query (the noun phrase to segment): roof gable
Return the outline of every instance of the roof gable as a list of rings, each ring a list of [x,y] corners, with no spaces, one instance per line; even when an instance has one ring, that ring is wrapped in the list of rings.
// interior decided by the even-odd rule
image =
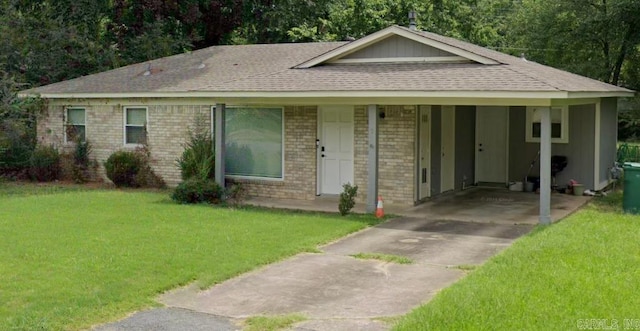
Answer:
[[[392,26],[357,40],[296,66],[295,68],[310,68],[318,65],[330,63],[345,63],[392,62],[396,63],[405,62],[474,62],[484,64],[500,64],[497,60],[477,54],[460,47],[453,46],[425,35],[413,33],[412,31],[396,26]]]

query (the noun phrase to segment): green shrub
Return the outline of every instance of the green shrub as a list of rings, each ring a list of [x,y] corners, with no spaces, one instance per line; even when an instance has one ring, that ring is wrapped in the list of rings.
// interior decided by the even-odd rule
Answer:
[[[225,202],[232,206],[239,206],[245,199],[247,195],[246,188],[242,184],[238,183],[233,183],[230,187],[225,188]]]
[[[91,153],[92,149],[92,145],[87,141],[83,141],[79,138],[76,138],[75,144],[75,148],[73,154],[73,162],[71,166],[71,175],[74,182],[79,183],[83,183],[87,182],[90,178],[90,172],[91,161],[89,157]]]
[[[343,191],[340,195],[339,204],[338,208],[341,215],[347,215],[352,209],[355,205],[355,198],[357,194],[358,185],[353,186],[349,183],[343,184]]]
[[[155,188],[165,188],[166,184],[163,179],[154,172],[150,166],[151,159],[150,152],[147,146],[136,148],[135,152],[140,160],[140,167],[139,171],[136,176],[136,182],[140,187]]]
[[[0,119],[0,172],[11,171],[16,171],[22,169],[29,169],[31,155],[35,148],[35,136],[32,135],[29,127],[20,121],[15,119]]]
[[[57,149],[52,146],[38,146],[31,155],[30,159],[29,174],[32,179],[42,182],[51,181],[58,179],[61,170],[60,163],[60,155]]]
[[[139,185],[136,179],[140,170],[142,167],[142,162],[138,154],[133,151],[117,151],[109,156],[104,165],[105,167],[107,177],[118,187],[138,187]]]
[[[213,145],[211,137],[207,130],[203,130],[199,131],[189,132],[190,138],[184,146],[184,150],[181,156],[177,161],[181,171],[181,176],[183,180],[186,180],[195,177],[202,179],[214,179],[214,157]]]
[[[179,184],[175,189],[171,197],[174,201],[185,204],[204,203],[216,204],[221,202],[223,190],[214,180],[208,179],[202,179],[194,177],[186,180]]]

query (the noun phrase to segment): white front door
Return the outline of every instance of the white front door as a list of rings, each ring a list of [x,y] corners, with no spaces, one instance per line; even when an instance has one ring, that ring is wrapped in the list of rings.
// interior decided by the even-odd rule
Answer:
[[[476,182],[501,183],[506,183],[508,180],[507,162],[508,144],[508,107],[498,106],[479,106],[476,110]]]
[[[418,196],[420,200],[429,197],[431,192],[430,178],[431,148],[431,131],[430,122],[431,110],[430,106],[420,106],[419,115],[419,157],[418,164],[419,162],[418,185],[419,191]]]
[[[443,106],[441,113],[441,138],[442,136],[441,145],[441,192],[450,191],[454,189],[455,163],[455,106]]]
[[[346,183],[354,184],[353,168],[354,148],[354,112],[352,106],[323,106],[319,108],[319,145],[320,169],[318,173],[320,177],[319,181],[319,194],[338,194],[343,191],[342,185]]]

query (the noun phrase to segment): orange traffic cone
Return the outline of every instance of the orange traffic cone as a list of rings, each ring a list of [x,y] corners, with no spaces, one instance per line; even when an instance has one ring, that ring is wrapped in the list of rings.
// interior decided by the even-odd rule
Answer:
[[[381,196],[378,196],[376,212],[375,211],[375,215],[377,218],[381,218],[384,217],[383,201]]]

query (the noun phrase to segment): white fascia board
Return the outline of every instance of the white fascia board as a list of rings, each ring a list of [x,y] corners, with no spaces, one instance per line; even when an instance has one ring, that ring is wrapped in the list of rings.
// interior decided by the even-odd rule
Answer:
[[[421,98],[463,98],[486,99],[547,99],[550,105],[550,99],[567,99],[567,92],[559,91],[524,92],[516,91],[397,91],[393,90],[389,91],[382,90],[378,91],[278,91],[274,92],[268,91],[258,91],[208,92],[157,92],[123,93],[45,93],[40,95],[41,98],[50,99],[105,99],[154,98],[160,99],[171,98],[211,98],[215,99],[234,98],[250,99],[255,98],[269,99],[292,98],[388,98],[400,97]]]
[[[394,35],[398,35],[406,38],[444,51],[482,64],[499,64],[499,62],[453,46],[437,41],[428,38],[428,37],[406,31],[395,26],[392,26],[374,33],[352,42],[346,45],[333,50],[311,60],[300,64],[294,67],[299,69],[309,68],[325,62],[331,62],[362,49],[370,45],[378,42]]]
[[[546,105],[556,105],[590,103],[593,99],[611,97],[634,97],[634,91],[586,92],[544,91],[408,91],[399,91],[371,90],[369,91],[219,91],[152,92],[106,93],[44,93],[40,94],[18,93],[19,97],[39,97],[47,99],[117,99],[140,98],[175,98],[179,99],[190,98],[241,98],[245,99],[258,98],[268,99],[287,98],[383,98],[387,97],[438,98],[466,98],[489,99],[556,99]]]
[[[568,97],[566,98],[573,99],[599,98],[616,97],[635,97],[635,92],[631,90],[622,91],[614,91],[592,92],[568,92]]]
[[[355,105],[369,104],[390,105],[413,105],[417,104],[432,105],[468,105],[509,106],[551,106],[554,100],[565,98],[567,93],[559,92],[491,92],[469,91],[434,92],[414,91],[328,91],[324,92],[230,92],[214,93],[210,92],[186,93],[138,93],[116,94],[61,94],[41,95],[49,100],[49,104],[64,105],[72,104],[77,105],[123,105],[135,103],[146,105],[162,104],[179,105],[211,105],[217,103],[223,103],[234,105],[322,105],[334,104]]]

